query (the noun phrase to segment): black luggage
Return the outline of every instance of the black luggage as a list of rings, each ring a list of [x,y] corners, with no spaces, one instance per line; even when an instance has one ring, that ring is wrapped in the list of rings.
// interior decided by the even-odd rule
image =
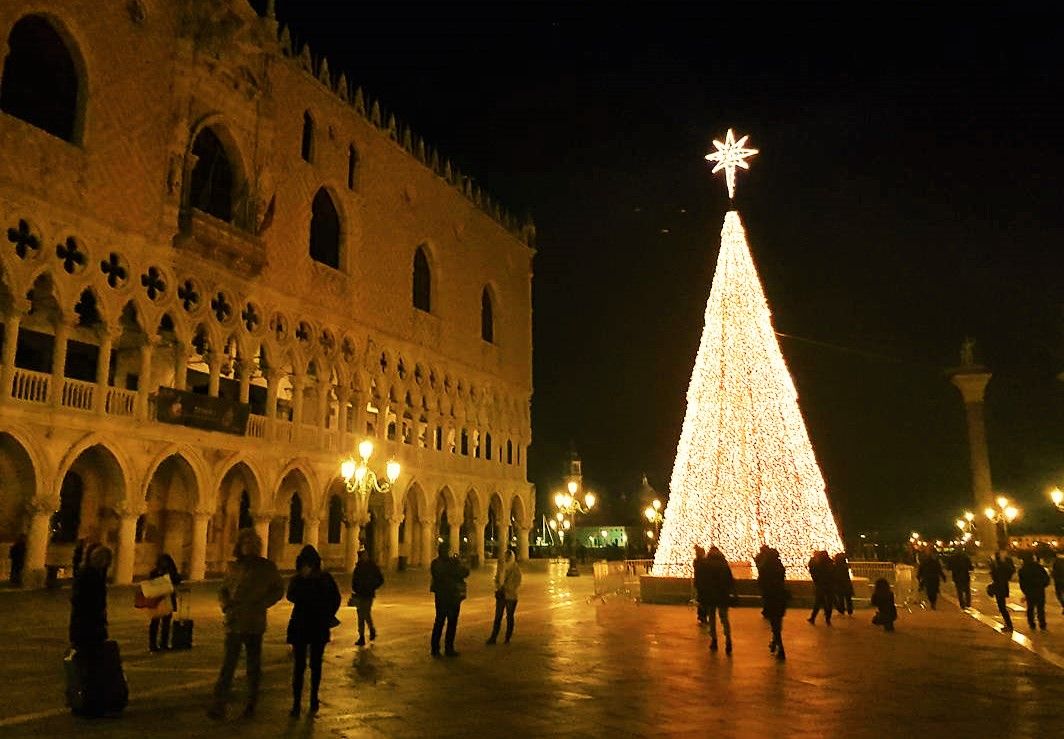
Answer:
[[[171,650],[192,649],[193,631],[193,621],[190,616],[191,588],[186,587],[178,589],[178,609],[171,627]]]
[[[94,716],[114,715],[120,713],[128,704],[128,690],[117,642],[110,640],[96,646],[71,649],[64,659],[67,704],[75,715]]]

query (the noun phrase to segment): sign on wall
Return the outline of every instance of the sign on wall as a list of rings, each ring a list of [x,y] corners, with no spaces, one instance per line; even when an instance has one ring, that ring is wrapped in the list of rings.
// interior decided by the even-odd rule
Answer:
[[[160,387],[156,396],[157,421],[240,435],[245,434],[249,412],[249,405],[222,398],[213,397],[166,387]]]

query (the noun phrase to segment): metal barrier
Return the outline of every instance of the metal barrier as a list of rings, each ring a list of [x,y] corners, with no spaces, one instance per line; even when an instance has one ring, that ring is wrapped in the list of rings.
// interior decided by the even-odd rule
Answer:
[[[599,560],[593,563],[594,581],[594,597],[603,600],[610,595],[618,595],[636,600],[640,599],[640,577],[652,574],[654,559],[635,559],[617,561]]]

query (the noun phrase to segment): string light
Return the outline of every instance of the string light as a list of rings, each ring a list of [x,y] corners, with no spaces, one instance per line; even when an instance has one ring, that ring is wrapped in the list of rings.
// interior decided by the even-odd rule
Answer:
[[[800,576],[813,550],[843,551],[841,539],[827,497],[825,486],[799,407],[797,394],[774,333],[771,316],[738,212],[727,212],[721,235],[721,247],[705,315],[705,323],[687,395],[687,408],[677,450],[653,574],[665,576],[691,576],[694,545],[717,545],[731,562],[750,562],[763,544],[777,548],[791,576]],[[726,141],[742,147],[747,137],[735,142],[730,129]]]

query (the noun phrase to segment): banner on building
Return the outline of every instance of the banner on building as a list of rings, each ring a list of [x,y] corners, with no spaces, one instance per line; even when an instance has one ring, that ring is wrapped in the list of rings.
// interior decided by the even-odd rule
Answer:
[[[172,388],[160,387],[156,396],[157,420],[162,422],[239,435],[245,434],[249,412],[249,405],[222,398],[217,398]]]

